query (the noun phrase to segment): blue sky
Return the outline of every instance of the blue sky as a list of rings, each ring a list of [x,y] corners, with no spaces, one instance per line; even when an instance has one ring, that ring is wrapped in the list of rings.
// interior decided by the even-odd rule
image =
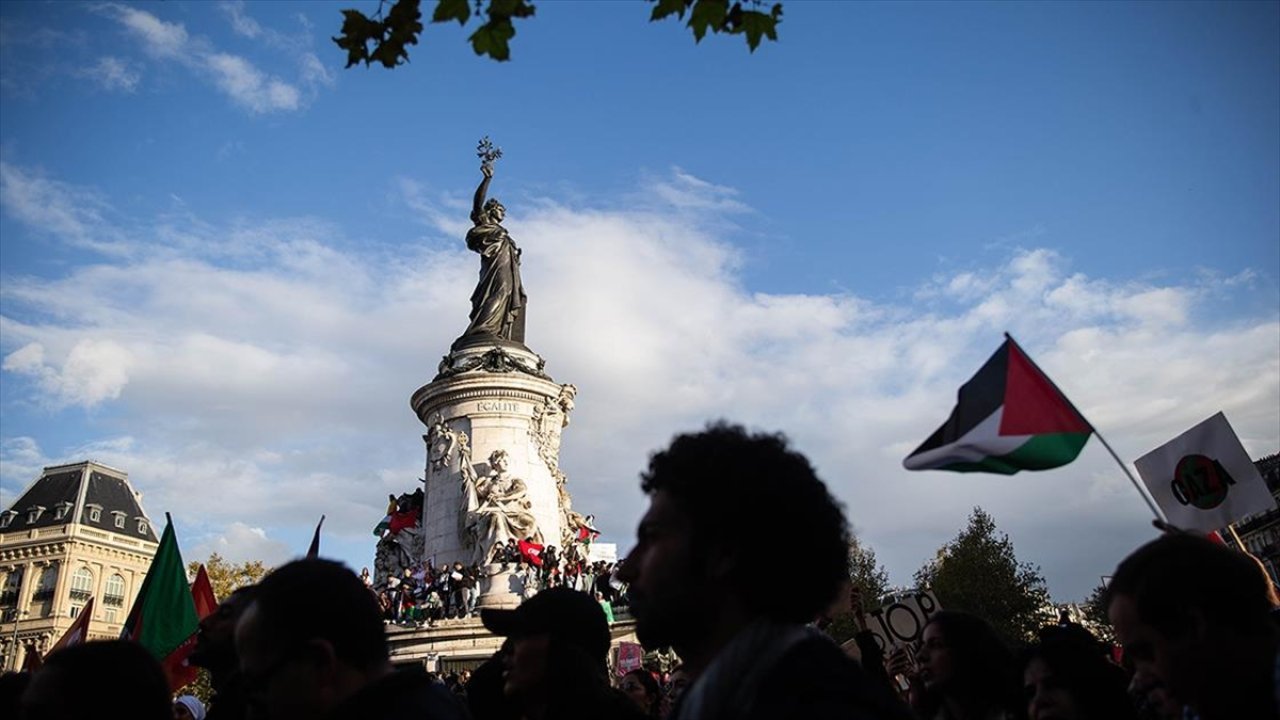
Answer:
[[[708,37],[698,46],[677,22],[648,23],[648,3],[540,2],[537,17],[520,23],[508,64],[474,56],[457,26],[429,26],[406,67],[343,70],[344,54],[330,42],[343,8],[377,3],[5,3],[0,6],[0,380],[0,485],[6,506],[45,464],[91,457],[128,469],[151,515],[173,512],[188,553],[283,559],[303,549],[317,515],[327,513],[325,550],[357,566],[368,564],[384,493],[410,490],[422,465],[421,429],[406,403],[464,325],[475,261],[462,245],[482,134],[504,147],[493,190],[510,209],[508,226],[524,250],[531,347],[581,393],[561,454],[577,507],[593,512],[624,551],[645,503],[635,481],[647,455],[673,434],[721,416],[788,433],[819,467],[862,536],[901,584],[982,505],[1012,537],[1022,559],[1042,565],[1056,599],[1079,599],[1150,531],[1143,504],[1095,440],[1071,467],[1006,479],[902,471],[899,461],[946,417],[958,388],[1010,330],[1129,461],[1221,409],[1256,458],[1280,448],[1280,11],[1276,3],[787,3],[779,40],[749,54],[740,38]],[[769,536],[767,518],[747,532]]]

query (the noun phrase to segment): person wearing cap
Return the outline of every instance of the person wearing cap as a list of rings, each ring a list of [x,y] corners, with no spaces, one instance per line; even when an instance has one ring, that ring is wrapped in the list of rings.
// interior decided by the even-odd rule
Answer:
[[[355,573],[338,562],[321,559],[304,559],[285,564],[262,580],[235,627],[235,643],[240,663],[242,684],[251,720],[340,720],[347,718],[366,720],[399,720],[406,717],[424,720],[463,720],[466,710],[443,686],[433,685],[423,672],[394,670],[389,660],[386,636],[377,602]]]
[[[676,720],[749,720],[777,718],[872,720],[910,718],[909,711],[886,690],[870,682],[861,667],[826,636],[808,625],[829,606],[848,577],[847,558],[850,534],[843,512],[804,456],[791,449],[782,435],[748,434],[742,427],[719,422],[698,433],[678,435],[668,448],[653,455],[640,484],[651,502],[637,529],[637,544],[621,565],[616,577],[629,585],[628,597],[639,640],[648,650],[671,646],[681,658],[692,682],[670,714]],[[760,567],[789,567],[792,580],[785,593],[760,588]],[[770,536],[786,542],[767,542],[751,535],[756,527],[767,527]]]
[[[607,658],[611,642],[610,631],[601,608],[590,595],[563,587],[545,589],[512,610],[482,608],[481,617],[485,628],[510,640],[510,651],[504,655],[503,692],[516,703],[527,720],[640,720],[644,717],[628,698],[609,684]]]

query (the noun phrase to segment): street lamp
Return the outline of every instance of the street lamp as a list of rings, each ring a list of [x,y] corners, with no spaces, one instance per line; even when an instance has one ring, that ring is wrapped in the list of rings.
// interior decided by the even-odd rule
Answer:
[[[8,660],[9,669],[13,671],[18,671],[17,662],[17,642],[19,627],[19,622],[22,617],[29,614],[27,611],[20,611],[16,606],[12,612],[12,619],[14,624]]]

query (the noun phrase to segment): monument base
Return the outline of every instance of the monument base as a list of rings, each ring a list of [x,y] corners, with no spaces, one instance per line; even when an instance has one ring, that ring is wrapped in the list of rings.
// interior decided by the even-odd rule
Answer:
[[[479,595],[476,606],[481,609],[489,608],[498,609],[513,609],[522,602],[525,588],[521,577],[510,564],[491,564],[484,566],[484,577],[480,578]]]

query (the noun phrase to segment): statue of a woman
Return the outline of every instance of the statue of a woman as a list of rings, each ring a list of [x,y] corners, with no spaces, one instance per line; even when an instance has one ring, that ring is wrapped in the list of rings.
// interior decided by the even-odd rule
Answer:
[[[526,297],[520,275],[520,250],[501,223],[505,216],[505,207],[495,199],[485,199],[488,187],[493,175],[492,162],[482,164],[483,179],[476,191],[471,218],[475,226],[468,231],[466,238],[467,247],[481,255],[479,281],[471,297],[470,325],[454,345],[465,344],[472,340],[501,339],[524,343]]]
[[[496,544],[504,544],[510,539],[521,540],[532,537],[535,543],[543,543],[543,536],[532,513],[525,482],[509,473],[509,460],[505,450],[495,450],[489,457],[490,473],[463,490],[468,496],[468,526],[470,535],[474,540],[474,556],[478,564],[486,562],[485,552]]]

